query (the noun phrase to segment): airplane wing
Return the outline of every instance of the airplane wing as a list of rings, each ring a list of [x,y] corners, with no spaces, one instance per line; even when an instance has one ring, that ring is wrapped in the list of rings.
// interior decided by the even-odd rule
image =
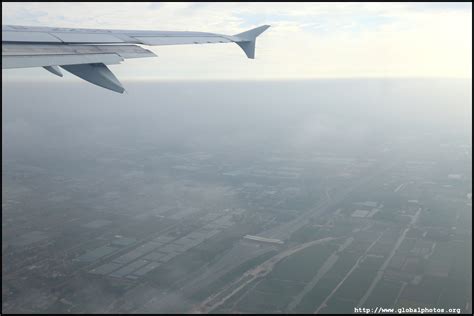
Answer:
[[[137,45],[170,45],[193,44],[222,43],[235,43],[240,46],[248,58],[254,59],[256,38],[270,26],[264,25],[245,32],[230,36],[226,35],[202,32],[148,31],[118,30],[38,27],[2,25],[2,69],[37,67],[42,67],[54,74],[63,77],[59,67],[91,83],[113,91],[121,93],[125,91],[122,85],[106,65],[117,64],[128,58],[156,57],[154,53]]]

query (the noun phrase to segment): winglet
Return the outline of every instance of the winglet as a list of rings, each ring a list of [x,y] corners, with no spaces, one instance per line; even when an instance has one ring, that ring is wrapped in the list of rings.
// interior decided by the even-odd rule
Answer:
[[[233,36],[240,38],[242,40],[236,42],[242,49],[244,51],[248,58],[253,59],[255,58],[255,48],[256,38],[267,29],[271,26],[269,25],[264,25],[259,27],[237,34]]]

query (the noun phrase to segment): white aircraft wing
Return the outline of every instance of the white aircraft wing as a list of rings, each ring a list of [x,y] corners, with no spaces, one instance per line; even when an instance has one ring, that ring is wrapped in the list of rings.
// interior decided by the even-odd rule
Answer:
[[[42,67],[54,74],[62,77],[60,67],[81,78],[91,83],[120,93],[124,93],[124,88],[115,76],[106,65],[119,63],[128,58],[155,57],[154,53],[137,45],[179,45],[183,44],[234,43],[240,46],[248,58],[254,59],[256,38],[270,26],[265,25],[233,36],[201,32],[146,31],[66,28],[15,26],[2,25],[2,69],[37,67]]]

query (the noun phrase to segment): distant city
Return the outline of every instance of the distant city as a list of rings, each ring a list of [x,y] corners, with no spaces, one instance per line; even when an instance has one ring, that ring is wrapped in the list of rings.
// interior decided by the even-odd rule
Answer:
[[[451,121],[459,129],[443,128],[443,112],[410,115],[398,113],[420,103],[440,109],[427,95],[432,83],[423,83],[419,98],[403,95],[412,84],[393,90],[402,96],[384,111],[385,94],[377,92],[384,85],[366,86],[355,80],[341,83],[262,83],[260,96],[252,103],[248,101],[254,90],[249,83],[198,83],[167,83],[156,88],[154,94],[134,104],[106,104],[107,92],[99,91],[78,101],[67,97],[73,89],[65,84],[61,96],[36,103],[36,97],[22,97],[14,83],[5,84],[3,101],[2,212],[2,313],[354,313],[356,308],[451,308],[451,313],[472,313],[472,145],[466,121]],[[364,87],[360,97],[340,94],[325,98],[324,85],[352,93],[360,85]],[[242,91],[235,101],[209,96],[213,90]],[[131,93],[152,89],[150,85],[131,85]],[[40,96],[42,89],[62,90],[44,85],[32,89]],[[357,106],[373,94],[377,96],[373,103]],[[435,97],[441,104],[452,97],[450,93],[444,98]],[[71,83],[78,90],[94,88]],[[307,91],[309,96],[302,98],[298,90]],[[470,99],[458,101],[469,106]],[[290,92],[295,98],[280,96]]]

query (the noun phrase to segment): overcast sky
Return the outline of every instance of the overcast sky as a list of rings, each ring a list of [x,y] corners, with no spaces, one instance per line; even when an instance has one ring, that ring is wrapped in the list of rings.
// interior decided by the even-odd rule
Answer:
[[[146,47],[157,54],[158,58],[129,59],[120,65],[112,65],[112,69],[120,79],[265,79],[347,77],[472,77],[472,3],[143,3],[48,3],[44,2],[28,3],[2,3],[2,14],[3,24],[17,25],[150,30],[201,31],[232,35],[265,24],[273,26],[257,39],[256,60],[248,60],[236,44],[219,44]],[[5,79],[14,79],[29,77],[58,80],[53,75],[41,69],[2,70]],[[74,78],[67,73],[66,79]]]

